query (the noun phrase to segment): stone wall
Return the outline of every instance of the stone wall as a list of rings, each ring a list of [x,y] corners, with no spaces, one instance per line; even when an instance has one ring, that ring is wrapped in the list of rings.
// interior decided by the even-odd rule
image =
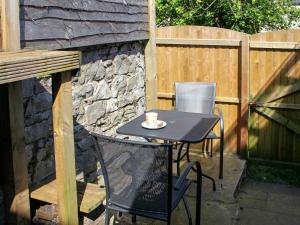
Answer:
[[[109,135],[116,135],[115,130],[121,125],[144,112],[145,106],[145,75],[144,52],[144,43],[138,42],[133,42],[114,45],[109,45],[87,48],[82,51],[82,61],[81,72],[74,76],[73,81],[73,108],[76,156],[76,165],[79,179],[95,180],[97,176],[96,171],[98,166],[97,154],[91,146],[91,141],[88,134],[88,131]],[[34,79],[24,82],[24,109],[25,119],[26,149],[28,157],[29,182],[32,186],[55,173],[54,164],[51,109],[52,100],[51,89],[51,78],[44,78],[42,79]]]

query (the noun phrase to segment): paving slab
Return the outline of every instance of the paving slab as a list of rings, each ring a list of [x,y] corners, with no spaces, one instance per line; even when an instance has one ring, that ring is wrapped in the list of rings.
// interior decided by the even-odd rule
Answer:
[[[248,179],[243,185],[238,196],[237,200],[240,207],[239,213],[237,221],[237,225],[261,225],[259,224],[268,225],[300,225],[300,188],[292,187],[286,185],[278,184],[272,184],[260,182],[253,181]]]
[[[300,196],[291,195],[285,194],[278,194],[270,193],[268,197],[267,205],[266,210],[269,211],[277,213],[285,214],[293,216],[300,216]]]
[[[252,209],[248,208],[248,209],[241,210],[239,216],[238,225],[300,225],[300,217],[292,217],[288,215],[277,213],[259,210],[260,209]]]

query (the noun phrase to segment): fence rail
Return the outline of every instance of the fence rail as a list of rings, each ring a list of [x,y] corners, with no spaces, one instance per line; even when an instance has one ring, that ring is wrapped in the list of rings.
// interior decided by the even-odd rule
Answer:
[[[237,47],[241,46],[241,40],[236,40],[216,39],[200,39],[182,38],[157,38],[156,41],[157,44],[164,45],[180,45],[195,46],[199,45],[200,46],[220,46],[233,47]]]

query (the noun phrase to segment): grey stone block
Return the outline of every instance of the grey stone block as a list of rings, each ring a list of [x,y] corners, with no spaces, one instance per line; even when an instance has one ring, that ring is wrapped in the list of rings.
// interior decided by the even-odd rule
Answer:
[[[95,153],[89,144],[88,132],[91,131],[108,135],[116,135],[116,128],[135,117],[143,113],[145,109],[145,87],[144,44],[139,42],[100,46],[95,46],[83,49],[81,71],[73,79],[73,104],[74,132],[76,151],[76,159],[77,171],[84,173],[87,168],[86,164],[90,164],[88,167],[93,168]],[[48,174],[49,170],[49,163],[53,161],[53,151],[50,152],[49,160],[42,161],[49,156],[41,153],[47,149],[53,150],[52,129],[52,115],[51,111],[52,97],[51,77],[40,79],[32,79],[23,84],[24,86],[25,126],[28,159],[30,167],[30,172],[29,177],[32,183],[36,183]]]

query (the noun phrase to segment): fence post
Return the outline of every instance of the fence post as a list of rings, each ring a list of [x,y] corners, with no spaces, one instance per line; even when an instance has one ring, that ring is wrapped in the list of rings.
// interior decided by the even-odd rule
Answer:
[[[248,106],[249,100],[249,89],[250,67],[250,47],[249,43],[251,38],[247,35],[245,35],[242,39],[241,43],[240,62],[241,63],[240,68],[241,89],[240,93],[241,93],[240,126],[240,131],[239,150],[239,154],[242,156],[246,156],[247,151],[248,147],[248,124],[249,110]]]
[[[149,39],[145,49],[146,79],[146,106],[147,110],[153,109],[157,107],[157,81],[156,60],[156,19],[155,0],[149,0],[148,3],[149,25]]]

